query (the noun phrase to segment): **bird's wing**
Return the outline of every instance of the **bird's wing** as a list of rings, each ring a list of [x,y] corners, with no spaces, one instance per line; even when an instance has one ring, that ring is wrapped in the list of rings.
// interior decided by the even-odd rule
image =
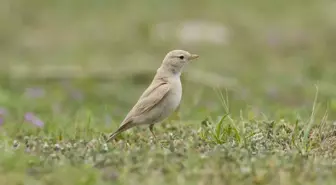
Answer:
[[[159,104],[167,94],[169,92],[170,88],[169,84],[166,82],[161,82],[154,86],[153,85],[151,89],[147,89],[135,105],[131,110],[122,123],[122,125],[132,121],[133,118],[137,116],[141,115],[152,110],[155,106]]]
[[[159,87],[162,85],[166,84],[167,82],[168,84],[168,80],[165,78],[154,78],[153,82],[152,82],[149,86],[143,93],[140,97],[138,101],[138,102],[142,99],[148,96]]]

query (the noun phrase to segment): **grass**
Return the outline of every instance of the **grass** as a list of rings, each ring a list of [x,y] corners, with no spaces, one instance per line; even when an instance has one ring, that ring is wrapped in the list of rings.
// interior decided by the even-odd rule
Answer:
[[[0,125],[0,184],[18,185],[87,184],[259,184],[335,184],[335,135],[336,90],[335,81],[335,14],[333,10],[335,3],[327,0],[317,1],[304,1],[299,0],[275,2],[260,0],[248,2],[240,0],[232,1],[179,1],[175,0],[164,2],[146,0],[134,2],[120,1],[79,1],[5,0],[0,2]],[[139,96],[149,83],[166,52],[175,48],[186,49],[201,56],[199,60],[188,67],[183,75],[183,100],[177,113],[154,129],[158,140],[153,140],[148,128],[135,128],[121,135],[116,142],[105,143],[105,134],[114,131]],[[183,23],[201,19],[201,24],[211,22],[227,29],[225,36],[215,43],[208,41],[184,41],[177,36]],[[161,25],[170,25],[162,30],[157,28]]]

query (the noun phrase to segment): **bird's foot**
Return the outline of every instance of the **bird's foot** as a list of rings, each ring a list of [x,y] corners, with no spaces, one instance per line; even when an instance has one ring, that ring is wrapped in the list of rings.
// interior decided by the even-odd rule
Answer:
[[[149,129],[155,141],[157,140],[156,135],[155,135],[153,130],[154,126],[154,124],[151,124],[149,127]]]

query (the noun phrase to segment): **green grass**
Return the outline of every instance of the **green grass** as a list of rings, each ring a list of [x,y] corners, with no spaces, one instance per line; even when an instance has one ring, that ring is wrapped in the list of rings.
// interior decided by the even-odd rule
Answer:
[[[0,118],[3,122],[0,128],[0,184],[17,185],[46,185],[141,184],[259,184],[335,184],[336,109],[335,34],[336,25],[334,9],[335,3],[327,0],[317,1],[287,0],[276,2],[263,0],[249,1],[238,0],[186,1],[173,0],[164,2],[148,0],[130,2],[124,1],[86,1],[2,0],[0,6]],[[105,136],[116,129],[126,114],[149,83],[166,52],[175,48],[188,50],[201,56],[199,60],[190,64],[183,75],[183,98],[178,112],[161,124],[155,127],[156,141],[152,138],[148,128],[135,128],[121,135],[116,142],[105,143]],[[179,25],[193,20],[218,23],[229,31],[226,45],[203,42],[187,43],[173,36]],[[164,29],[169,40],[159,39],[155,25],[168,22],[171,26]],[[31,113],[44,122],[44,126],[38,127],[24,117]]]

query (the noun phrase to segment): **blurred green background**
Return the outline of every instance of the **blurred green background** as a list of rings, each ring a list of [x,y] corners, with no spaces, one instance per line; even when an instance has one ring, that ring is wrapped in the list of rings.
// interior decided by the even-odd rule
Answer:
[[[55,153],[54,149],[44,152],[45,143],[51,141],[57,143],[65,138],[75,139],[75,144],[98,137],[100,132],[109,132],[116,128],[127,112],[150,82],[166,53],[174,49],[183,49],[200,55],[199,59],[188,66],[183,76],[183,99],[177,116],[185,122],[176,125],[179,129],[173,130],[177,137],[174,141],[165,127],[157,133],[171,142],[173,156],[168,157],[166,150],[158,147],[149,152],[148,142],[140,142],[136,134],[133,144],[111,150],[112,156],[122,180],[135,183],[139,179],[157,184],[157,179],[145,178],[141,169],[139,176],[132,172],[134,158],[140,161],[138,165],[147,165],[152,177],[164,179],[157,175],[155,162],[161,165],[166,159],[173,160],[163,166],[168,168],[176,160],[185,162],[186,170],[181,175],[172,169],[162,176],[174,179],[178,176],[182,179],[202,178],[204,184],[208,184],[207,168],[228,171],[228,182],[240,182],[245,173],[245,181],[260,185],[262,174],[271,173],[270,180],[286,175],[288,183],[300,176],[302,182],[314,177],[319,180],[319,166],[311,170],[310,163],[301,158],[301,153],[285,159],[269,156],[269,166],[261,156],[256,156],[258,166],[256,172],[244,171],[254,165],[249,150],[260,152],[266,151],[287,152],[288,148],[307,149],[308,137],[311,127],[303,121],[304,137],[296,129],[298,141],[287,141],[293,136],[279,128],[294,128],[295,120],[301,118],[318,124],[327,109],[330,123],[336,118],[336,2],[331,0],[284,0],[280,1],[260,0],[171,0],[167,1],[143,0],[134,1],[122,0],[0,0],[0,124],[5,124],[1,137],[4,142],[12,143],[13,138],[29,136],[26,148],[31,142],[44,149],[35,151],[36,156],[41,157],[46,164]],[[263,150],[255,149],[255,142],[250,137],[243,147],[230,143],[231,130],[223,132],[227,140],[219,146],[229,148],[224,152],[227,157],[223,159],[223,151],[200,139],[196,132],[201,126],[201,121],[210,116],[215,117],[226,113],[222,98],[228,96],[229,110],[235,121],[249,121],[236,126],[258,134],[260,129],[266,132],[269,126],[257,121],[261,116],[266,120],[278,119],[279,131],[274,129],[275,137],[262,137],[258,142],[273,145]],[[75,149],[70,149],[69,156],[61,155],[61,159],[49,166],[55,172],[43,179],[50,184],[70,184],[85,176],[82,184],[94,184],[92,173],[99,173],[84,165],[96,162],[96,155],[100,155],[99,150],[77,159],[77,153],[87,153],[84,145]],[[23,168],[33,164],[47,168],[39,159],[17,152],[0,159],[4,172],[14,171],[11,178],[0,175],[0,181],[15,184],[15,179],[25,179]],[[24,115],[30,112],[35,114],[48,125],[40,132],[22,125]],[[317,88],[318,94],[316,115],[310,116]],[[87,129],[90,136],[78,136],[77,129]],[[203,151],[216,154],[213,160],[205,159]],[[279,161],[284,162],[292,171],[287,172]],[[72,166],[72,160],[84,166],[78,168]],[[67,164],[64,168],[53,168],[60,163]],[[323,140],[316,137],[312,145]],[[182,151],[182,157],[173,151]],[[152,169],[150,160],[155,161]],[[26,183],[36,184],[37,180]],[[146,148],[137,149],[138,145]]]
[[[232,92],[231,97],[256,106],[266,102],[270,105],[300,106],[311,105],[315,91],[314,85],[319,81],[320,96],[333,100],[336,94],[335,77],[336,19],[335,2],[326,0],[316,1],[275,1],[258,0],[254,1],[232,0],[203,1],[199,0],[181,1],[176,0],[166,1],[143,0],[139,1],[105,0],[93,1],[63,0],[55,1],[33,0],[1,0],[0,49],[2,79],[10,82],[10,88],[28,87],[31,82],[44,80],[45,84],[55,88],[55,84],[49,82],[56,79],[82,80],[82,87],[95,94],[85,97],[124,106],[122,102],[132,104],[151,79],[164,56],[170,50],[180,48],[199,54],[201,59],[189,66],[184,77],[185,93],[193,92],[184,97],[189,104],[196,100],[210,104],[217,101],[213,88],[227,89]],[[83,78],[96,81],[95,87],[91,87],[88,81],[84,82]],[[103,79],[105,85],[98,86]],[[2,88],[8,89],[4,82]]]

